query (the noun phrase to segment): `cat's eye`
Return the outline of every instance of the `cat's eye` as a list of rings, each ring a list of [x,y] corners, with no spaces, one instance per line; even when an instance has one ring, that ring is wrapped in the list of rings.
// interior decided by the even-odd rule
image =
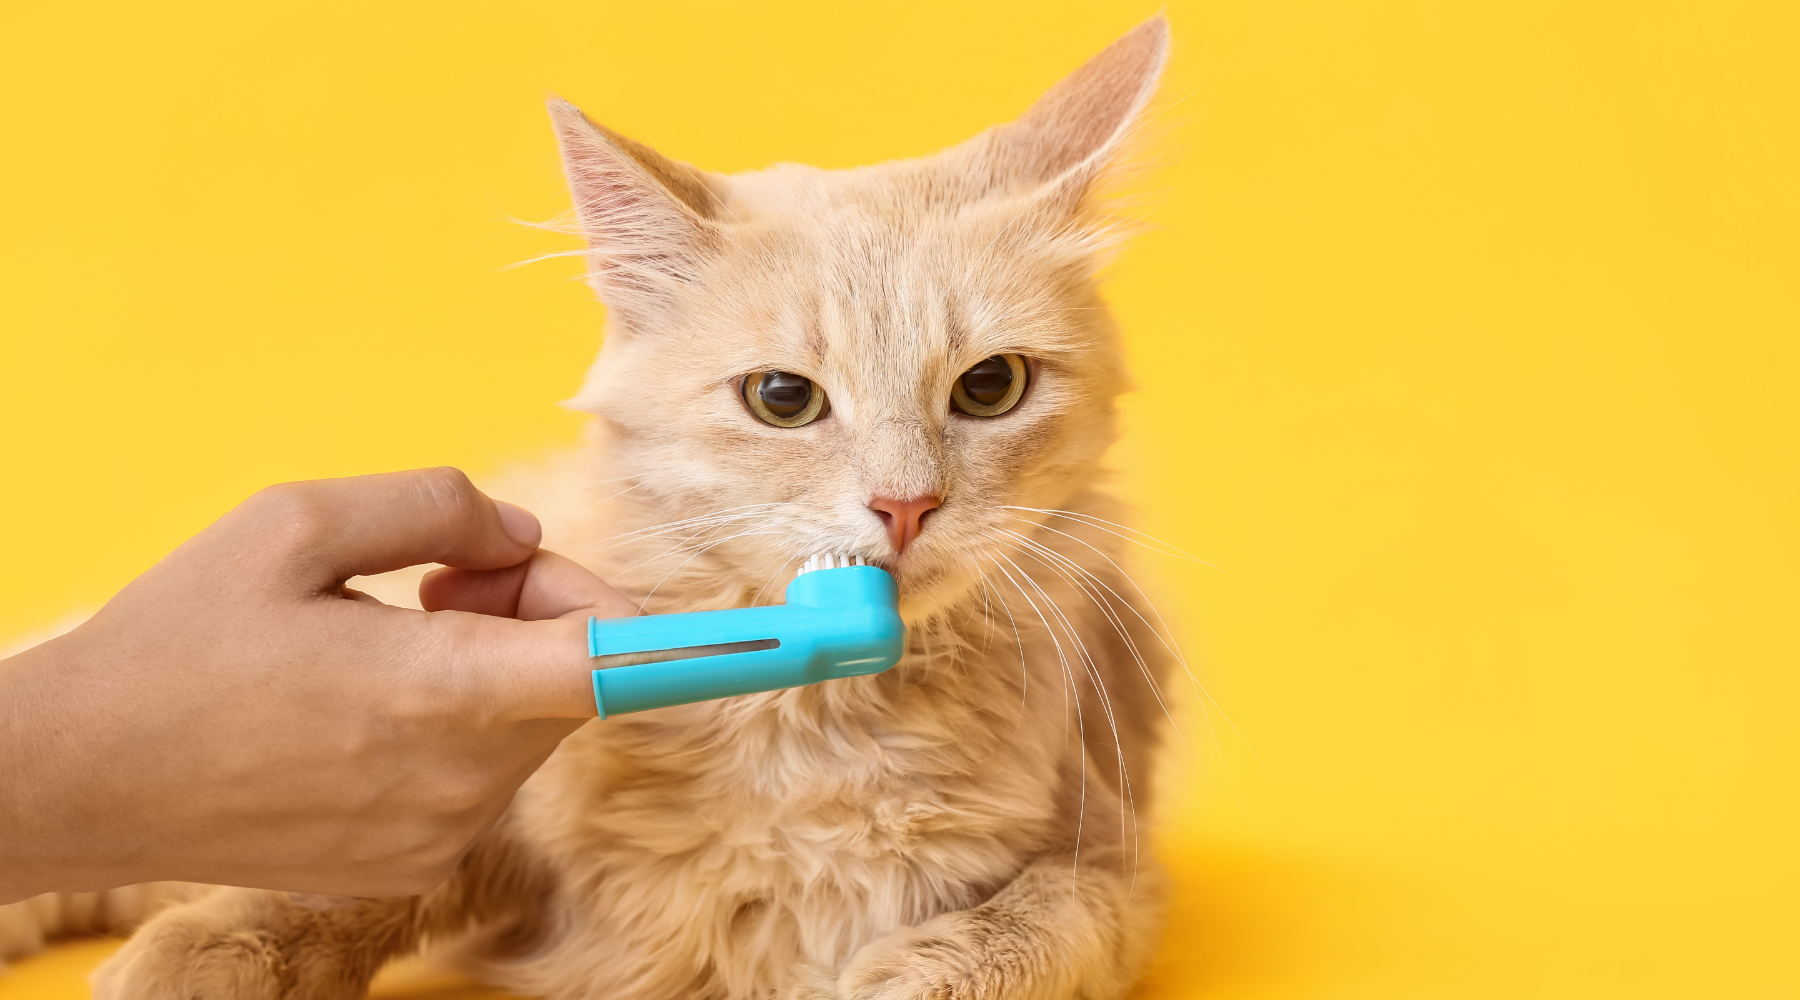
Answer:
[[[956,409],[971,416],[990,417],[1005,413],[1017,404],[1027,386],[1029,370],[1024,359],[1018,354],[992,355],[961,374],[952,386],[952,402]]]
[[[826,396],[823,390],[806,377],[788,372],[769,371],[747,375],[743,382],[743,396],[752,413],[766,423],[780,427],[797,427],[813,422],[826,412]]]

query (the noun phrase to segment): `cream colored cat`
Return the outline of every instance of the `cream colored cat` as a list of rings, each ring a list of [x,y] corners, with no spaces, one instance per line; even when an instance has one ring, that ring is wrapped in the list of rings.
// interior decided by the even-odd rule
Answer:
[[[1114,505],[1096,488],[1124,376],[1111,319],[1095,290],[1094,270],[1119,231],[1091,194],[1147,103],[1166,57],[1167,29],[1160,17],[1138,27],[1046,94],[1024,117],[929,158],[846,171],[790,166],[725,177],[669,160],[556,102],[552,106],[595,285],[611,315],[605,346],[577,403],[598,416],[598,450],[559,490],[573,514],[550,538],[655,612],[767,604],[811,553],[859,554],[897,576],[910,636],[907,657],[887,674],[593,722],[568,739],[447,885],[424,897],[327,902],[228,888],[157,915],[95,977],[100,998],[360,997],[379,966],[430,941],[455,947],[484,979],[524,995],[564,998],[1103,998],[1127,991],[1157,947],[1161,880],[1140,832],[1168,654],[1123,572]]]

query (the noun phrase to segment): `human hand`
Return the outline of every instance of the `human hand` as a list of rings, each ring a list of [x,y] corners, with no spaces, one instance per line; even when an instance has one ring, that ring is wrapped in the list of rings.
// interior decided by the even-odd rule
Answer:
[[[454,468],[280,485],[264,490],[179,547],[71,633],[0,663],[0,904],[45,891],[93,889],[151,880],[204,881],[332,895],[410,895],[440,883],[559,742],[595,712],[585,645],[584,618],[635,615],[637,608],[573,561],[536,549],[542,530],[529,512],[488,499]],[[396,608],[344,588],[346,579],[428,562],[446,563],[420,586],[427,612]]]

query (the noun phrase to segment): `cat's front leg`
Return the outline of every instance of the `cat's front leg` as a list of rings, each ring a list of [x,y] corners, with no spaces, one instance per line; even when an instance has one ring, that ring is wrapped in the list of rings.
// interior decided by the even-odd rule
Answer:
[[[92,977],[96,1000],[273,1000],[304,997],[325,1000],[362,997],[380,964],[415,945],[417,899],[363,899],[339,905],[281,892],[233,888],[221,890],[199,901],[167,910],[144,925],[120,952],[103,964]]]
[[[348,1000],[363,997],[373,976],[386,962],[413,952],[423,935],[454,933],[481,924],[490,931],[486,945],[491,952],[528,947],[543,934],[541,917],[555,881],[499,829],[475,844],[450,881],[423,896],[380,899],[339,900],[252,889],[222,889],[196,902],[166,910],[140,928],[123,949],[98,969],[92,978],[96,1000]]]
[[[901,929],[861,949],[837,979],[836,995],[855,1000],[1069,1000],[1104,1000],[1122,995],[1146,968],[1157,944],[1162,902],[1162,875],[1149,858],[1142,858],[1135,874],[1103,863],[1092,867],[1067,855],[1040,858],[1007,887],[980,906],[941,915],[915,927]]]

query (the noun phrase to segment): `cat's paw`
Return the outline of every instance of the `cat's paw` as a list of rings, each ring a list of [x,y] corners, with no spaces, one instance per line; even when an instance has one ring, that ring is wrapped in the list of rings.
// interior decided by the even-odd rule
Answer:
[[[143,925],[119,952],[92,975],[95,1000],[349,1000],[362,997],[379,959],[368,953],[368,942],[383,940],[383,901],[367,900],[350,907],[320,909],[304,897],[299,904],[287,893],[227,888],[197,902],[167,910]]]
[[[918,928],[904,928],[861,949],[837,980],[837,996],[846,1000],[964,1000],[1008,996],[1004,969],[988,964],[986,957],[972,939],[961,913],[939,917]]]
[[[146,925],[119,952],[99,967],[91,978],[95,1000],[278,1000],[283,994],[286,961],[279,941],[273,935],[257,930],[216,930],[199,921],[181,919],[178,910]]]

